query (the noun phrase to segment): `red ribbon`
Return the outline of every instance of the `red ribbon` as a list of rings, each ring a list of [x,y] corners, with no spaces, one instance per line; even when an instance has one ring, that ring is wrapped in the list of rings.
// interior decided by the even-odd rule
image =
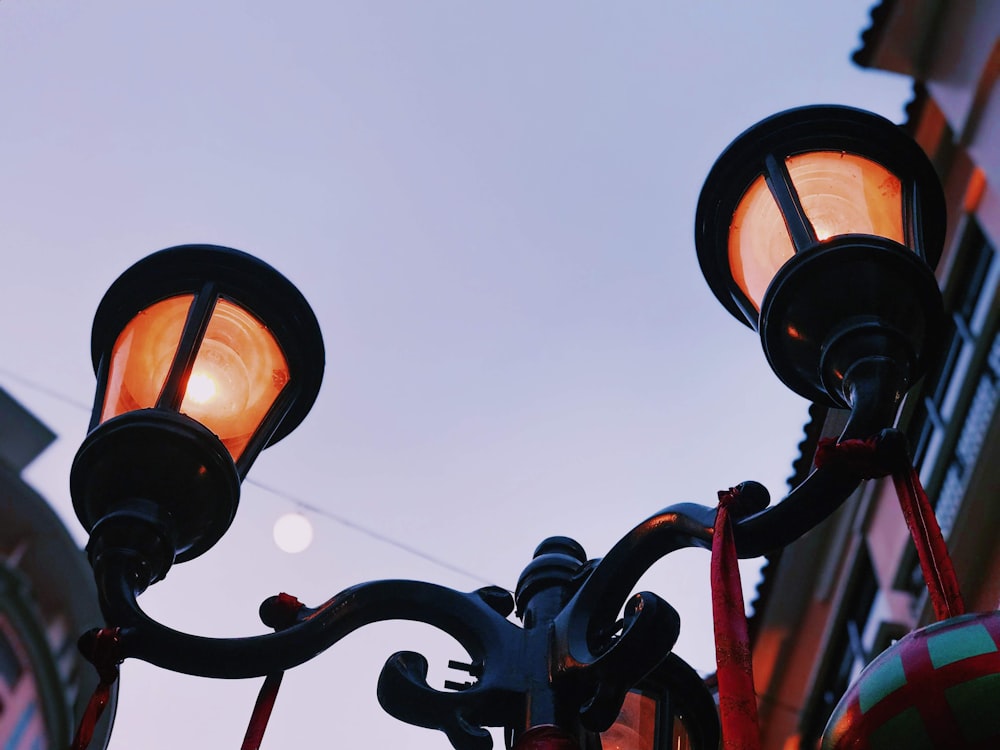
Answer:
[[[258,695],[241,748],[241,750],[259,750],[261,742],[274,706],[284,672],[278,672],[267,675]],[[281,630],[295,624],[297,612],[304,606],[293,596],[282,593],[270,600],[274,608],[271,613],[278,624],[274,630]]]
[[[714,527],[711,563],[711,587],[716,646],[717,676],[719,687],[719,704],[722,734],[726,750],[758,750],[761,746],[749,638],[730,511],[732,505],[738,503],[739,493],[738,488],[719,493],[719,506]]]
[[[259,750],[263,735],[270,717],[283,676],[283,672],[277,672],[266,677],[255,704],[241,750]]]
[[[106,628],[89,632],[81,638],[80,647],[83,654],[95,667],[98,673],[99,680],[84,712],[71,746],[71,750],[86,750],[92,739],[96,726],[110,699],[111,687],[118,678],[121,660],[118,653],[119,639],[119,630],[115,628]]]
[[[933,608],[938,621],[964,614],[966,610],[953,564],[933,509],[901,441],[897,443],[899,449],[895,451],[880,451],[881,443],[875,437],[867,440],[846,440],[838,443],[830,438],[819,442],[816,455],[817,467],[835,463],[850,466],[867,478],[891,475],[905,521],[912,537]]]

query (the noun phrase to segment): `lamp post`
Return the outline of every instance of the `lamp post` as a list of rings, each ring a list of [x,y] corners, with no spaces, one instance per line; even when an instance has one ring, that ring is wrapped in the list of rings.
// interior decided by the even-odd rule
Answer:
[[[640,577],[655,561],[679,548],[712,546],[716,509],[687,503],[671,506],[635,526],[601,560],[590,560],[577,542],[561,536],[543,540],[518,580],[514,594],[493,586],[466,594],[424,582],[396,580],[359,583],[314,608],[277,596],[262,603],[261,618],[276,632],[247,638],[214,639],[179,633],[143,613],[137,597],[177,563],[193,560],[221,538],[236,512],[240,482],[261,450],[289,433],[307,413],[320,386],[324,350],[318,325],[303,297],[277,271],[241,252],[213,246],[185,246],[162,251],[134,265],[111,286],[94,319],[93,360],[99,381],[90,431],[73,464],[71,488],[78,516],[91,535],[88,549],[108,626],[115,629],[114,659],[137,658],[180,673],[232,679],[272,675],[303,663],[367,623],[390,619],[421,620],[450,634],[468,651],[470,682],[430,688],[425,657],[408,651],[392,655],[379,678],[378,699],[388,713],[406,722],[443,731],[456,750],[486,750],[493,745],[487,727],[504,727],[508,746],[520,750],[659,750],[670,747],[717,748],[720,739],[715,703],[699,676],[672,651],[681,623],[675,608],[651,592],[631,593]],[[728,309],[760,332],[767,357],[778,376],[798,394],[851,409],[845,437],[868,437],[891,425],[902,394],[920,375],[940,329],[940,299],[931,269],[943,240],[943,199],[927,157],[892,124],[873,115],[839,107],[813,107],[779,114],[737,138],[712,169],[698,206],[696,243],[708,284]],[[794,541],[833,511],[862,481],[855,469],[834,466],[818,469],[782,502],[771,507],[764,487],[745,482],[733,529],[738,555],[750,558]]]

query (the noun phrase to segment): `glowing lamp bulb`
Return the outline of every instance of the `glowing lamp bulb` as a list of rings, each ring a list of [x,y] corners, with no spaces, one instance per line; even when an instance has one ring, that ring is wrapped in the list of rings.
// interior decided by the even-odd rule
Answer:
[[[215,397],[218,390],[215,382],[210,375],[200,371],[194,371],[190,378],[185,393],[185,403],[192,403],[200,405],[205,404]]]
[[[250,378],[245,364],[237,352],[230,347],[218,341],[206,338],[200,349],[189,379],[182,404],[181,411],[202,422],[229,419],[237,415],[246,407],[250,391]]]
[[[181,400],[179,411],[200,423],[219,437],[234,458],[238,457],[288,380],[288,367],[282,351],[270,331],[249,312],[226,300],[218,300],[197,351]],[[108,392],[102,414],[102,421],[130,410],[155,407],[177,357],[177,351],[193,298],[188,294],[159,301],[138,314],[120,334],[114,350]]]
[[[785,160],[787,170],[806,218],[810,222],[818,242],[843,234],[876,234],[904,243],[901,181],[880,164],[853,154],[821,151],[791,156]],[[729,241],[730,265],[735,281],[758,310],[770,281],[795,252],[787,224],[771,191],[771,185],[762,174],[749,187],[734,212]]]
[[[219,541],[232,523],[239,503],[240,485],[261,451],[289,434],[310,411],[322,380],[324,349],[318,322],[304,297],[285,277],[264,262],[233,248],[201,244],[176,246],[148,256],[122,273],[103,297],[94,318],[91,353],[98,384],[88,433],[74,460],[69,482],[75,510],[96,548],[108,545],[134,553],[143,566],[143,587],[163,577],[172,564],[196,558]]]

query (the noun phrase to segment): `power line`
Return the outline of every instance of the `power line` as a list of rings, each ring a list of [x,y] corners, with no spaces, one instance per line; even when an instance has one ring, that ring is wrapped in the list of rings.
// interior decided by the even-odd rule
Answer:
[[[441,559],[397,539],[388,536],[372,528],[358,523],[346,517],[332,512],[253,479],[248,479],[244,482],[292,503],[302,509],[333,521],[341,525],[379,541],[407,552],[417,557],[486,585],[494,585],[493,582],[463,568]]]
[[[464,576],[485,585],[494,585],[492,581],[447,561],[425,552],[416,547],[388,536],[369,527],[291,495],[284,491],[248,478],[244,483],[252,485],[276,497],[283,499],[308,512],[335,522],[345,527],[431,563],[439,567]],[[0,375],[31,390],[87,413],[91,412],[91,406],[61,392],[0,366]]]

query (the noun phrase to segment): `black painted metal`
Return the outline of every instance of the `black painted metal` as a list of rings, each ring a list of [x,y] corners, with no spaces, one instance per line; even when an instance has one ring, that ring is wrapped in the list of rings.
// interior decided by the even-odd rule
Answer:
[[[208,287],[211,294],[234,301],[254,313],[272,332],[279,342],[288,363],[292,381],[299,390],[296,399],[274,428],[266,445],[273,444],[291,432],[309,412],[320,388],[324,367],[324,345],[318,323],[308,303],[296,287],[274,268],[253,256],[233,248],[204,244],[192,244],[168,248],[149,255],[122,273],[105,294],[96,312],[92,332],[92,357],[95,371],[101,372],[120,332],[137,313],[158,301],[182,294],[200,295]],[[247,472],[241,466],[241,477]]]
[[[758,311],[735,284],[729,267],[728,240],[733,214],[742,196],[757,177],[767,173],[767,160],[783,161],[785,157],[809,151],[844,151],[866,157],[884,166],[900,178],[904,197],[904,237],[914,243],[911,249],[933,269],[943,249],[946,218],[944,194],[932,163],[922,149],[896,125],[881,116],[854,108],[832,105],[818,105],[792,109],[773,115],[747,129],[728,146],[712,167],[701,192],[696,213],[695,239],[701,269],[715,296],[737,319],[756,329],[758,325]],[[796,252],[801,253],[809,248],[796,244]],[[779,207],[786,212],[790,207],[785,203]],[[790,221],[804,220],[798,215]]]
[[[540,544],[535,565],[525,570],[531,595],[518,591],[524,622],[523,629],[506,619],[513,605],[509,592],[493,587],[466,594],[431,584],[412,581],[376,581],[347,589],[316,609],[302,608],[294,623],[275,633],[247,638],[217,639],[187,635],[158,624],[142,612],[136,598],[148,583],[148,568],[132,549],[111,549],[107,543],[94,564],[106,618],[120,628],[119,657],[141,659],[174,671],[216,678],[245,678],[288,669],[313,657],[367,623],[390,619],[414,620],[430,624],[452,635],[469,654],[473,682],[459,691],[437,691],[426,684],[427,661],[420,653],[400,652],[389,658],[379,679],[379,700],[388,713],[410,723],[444,731],[457,750],[486,750],[493,745],[485,726],[509,727],[515,735],[538,724],[556,724],[586,743],[588,734],[608,728],[618,714],[624,694],[664,662],[677,635],[680,622],[674,610],[651,594],[636,596],[627,608],[621,633],[612,618],[582,658],[578,647],[572,655],[556,619],[561,617],[588,630],[586,606],[568,603],[579,584],[599,568],[575,558],[575,565],[565,565],[567,542],[580,546],[562,537]],[[660,684],[693,686],[687,667],[675,657],[660,671]],[[704,699],[692,698],[696,721],[705,722]],[[712,737],[711,725],[702,730]],[[539,570],[548,567],[540,580]]]
[[[944,194],[931,162],[921,148],[890,121],[868,112],[835,105],[792,109],[766,119],[741,134],[718,159],[705,182],[697,209],[696,242],[700,266],[715,295],[734,316],[759,331],[770,366],[788,387],[808,399],[841,409],[849,405],[843,386],[844,374],[859,362],[872,357],[893,360],[904,379],[904,390],[923,374],[928,357],[936,351],[944,323],[941,298],[932,270],[942,250],[946,222]],[[882,164],[901,180],[905,247],[888,238],[871,235],[839,235],[820,242],[803,211],[783,163],[786,157],[810,151],[846,151]],[[772,279],[758,311],[734,281],[729,258],[729,235],[734,212],[746,190],[763,173],[784,219],[796,253]]]
[[[318,393],[324,367],[324,349],[319,326],[306,300],[286,278],[263,262],[241,251],[212,245],[184,245],[154,253],[126,270],[110,287],[98,307],[93,325],[92,356],[99,383],[90,430],[75,459],[71,472],[71,492],[78,517],[87,530],[98,535],[95,544],[101,547],[100,535],[112,532],[117,544],[124,543],[124,527],[133,528],[138,540],[148,540],[154,527],[164,544],[174,546],[173,555],[164,556],[160,547],[147,561],[155,580],[162,578],[171,564],[196,558],[217,542],[232,523],[238,504],[240,483],[260,451],[294,429],[310,409]],[[288,364],[290,378],[235,464],[228,450],[209,430],[179,411],[182,394],[215,305],[221,297],[233,301],[251,312],[274,333]],[[122,330],[138,313],[159,301],[186,293],[195,297],[157,407],[132,411],[99,424],[113,348]],[[160,505],[155,512],[136,513],[128,507],[133,500]],[[111,526],[101,524],[107,514],[117,518]]]
[[[839,408],[847,408],[849,395],[844,391],[844,380],[851,368],[868,358],[890,359],[898,369],[903,392],[925,373],[926,363],[937,351],[944,329],[944,315],[940,291],[931,268],[914,253],[883,238],[861,235],[836,236],[815,249],[796,255],[778,271],[763,300],[760,321],[761,342],[772,369],[790,389],[812,401]]]
[[[70,487],[78,519],[91,535],[91,547],[100,546],[104,519],[112,514],[117,517],[115,536],[121,544],[121,520],[123,511],[129,516],[138,538],[136,554],[148,557],[147,563],[156,571],[155,579],[161,579],[174,561],[181,562],[197,557],[217,542],[228,529],[235,515],[239,496],[239,478],[228,452],[216,436],[196,421],[176,412],[152,408],[127,413],[107,421],[88,435],[78,451],[71,470]],[[161,528],[163,541],[171,547],[167,560],[159,552],[147,555],[142,545],[148,531],[147,524]]]
[[[199,347],[207,331],[218,297],[214,282],[208,281],[194,297],[187,316],[175,354],[157,403],[155,408],[173,411],[180,410],[187,384],[198,354]]]
[[[815,245],[818,240],[814,229],[807,217],[784,161],[778,159],[772,154],[767,154],[762,162],[767,185],[784,218],[788,233],[796,253]]]
[[[577,737],[581,747],[595,748],[596,733],[607,729],[616,717],[627,691],[656,677],[682,710],[699,749],[717,747],[717,719],[701,684],[671,651],[679,631],[679,617],[670,605],[649,591],[630,595],[640,576],[662,557],[682,547],[710,548],[716,508],[686,502],[663,510],[635,527],[600,560],[587,561],[580,545],[562,536],[543,541],[518,581],[516,601],[523,628],[507,619],[515,605],[510,593],[492,586],[469,594],[416,581],[377,581],[348,588],[317,608],[302,608],[293,623],[272,621],[276,607],[261,605],[265,623],[282,627],[277,633],[234,639],[206,638],[174,631],[146,616],[136,599],[155,578],[151,573],[161,552],[159,517],[137,505],[96,529],[92,556],[103,610],[109,624],[120,628],[120,658],[139,658],[173,671],[216,678],[247,678],[285,670],[310,659],[367,623],[391,619],[423,621],[453,636],[470,656],[463,668],[473,679],[458,690],[435,690],[426,683],[427,663],[422,655],[403,651],[388,659],[379,681],[379,700],[388,713],[412,724],[443,730],[456,750],[487,750],[493,744],[486,727],[505,727],[513,738],[534,725],[555,724]],[[795,540],[833,512],[862,481],[851,469],[819,468],[781,503],[769,508],[767,490],[752,481],[741,485],[743,514],[733,526],[741,557],[754,557]],[[843,437],[868,437],[892,422],[900,390],[895,369],[877,360],[847,381],[853,412]]]
[[[556,725],[588,750],[598,748],[597,736],[613,724],[628,690],[635,688],[664,691],[670,711],[682,713],[696,750],[717,750],[720,736],[714,702],[699,677],[672,652],[681,624],[675,609],[651,592],[631,594],[640,577],[658,560],[681,547],[711,547],[716,507],[686,503],[670,506],[631,529],[601,560],[588,560],[579,544],[563,536],[544,540],[521,575],[514,595],[494,586],[466,594],[428,583],[398,580],[369,582],[347,589],[316,608],[301,607],[290,623],[271,599],[261,605],[262,618],[276,633],[244,638],[206,638],[175,631],[148,617],[138,605],[138,596],[165,573],[173,559],[189,559],[213,544],[232,520],[241,472],[213,467],[194,496],[153,469],[155,481],[140,476],[157,461],[167,466],[157,443],[158,419],[126,415],[129,429],[150,432],[147,444],[129,448],[120,464],[108,457],[124,445],[111,420],[88,436],[73,467],[74,499],[80,519],[92,533],[91,556],[105,617],[119,632],[119,657],[141,659],[173,671],[216,678],[247,678],[283,671],[311,659],[363,625],[389,619],[420,621],[452,635],[468,654],[468,662],[451,662],[471,677],[438,691],[427,684],[427,660],[414,651],[390,656],[379,679],[378,698],[387,712],[406,722],[443,731],[457,750],[487,750],[493,745],[487,727],[505,727],[510,744],[533,726]],[[830,398],[852,410],[842,438],[869,437],[891,426],[901,396],[917,376],[935,330],[936,287],[921,270],[911,273],[891,257],[898,249],[878,244],[871,277],[863,277],[863,294],[846,304],[846,317],[796,317],[799,296],[817,293],[827,269],[822,259],[830,243],[804,249],[766,294],[761,319],[780,319],[785,331],[762,334],[771,364],[793,389]],[[869,114],[827,106],[778,115],[750,141],[738,139],[715,166],[698,205],[699,257],[711,287],[730,311],[756,326],[756,311],[732,292],[722,236],[742,191],[763,168],[749,157],[770,157],[773,179],[783,179],[775,157],[815,147],[815,130],[837,123],[837,134],[824,145],[866,154],[899,174],[908,158],[918,161],[903,189],[931,200],[919,210],[908,210],[908,233],[928,260],[935,261],[943,231],[943,201],[935,179],[925,185],[929,163],[915,145],[900,146],[895,126]],[[251,310],[271,326],[269,314],[290,304],[276,301],[270,279],[259,280],[259,261],[233,260],[229,250],[191,245],[158,254],[127,271],[109,291],[95,321],[94,358],[100,384],[107,381],[107,356],[119,331],[140,308],[183,290],[196,294],[209,275],[221,291],[250,288]],[[743,502],[733,527],[739,556],[752,558],[790,543],[828,517],[863,480],[851,467],[818,468],[782,502],[770,507],[766,489],[750,481],[740,486]],[[290,302],[295,313],[273,328],[291,362],[310,363],[309,347],[319,341],[320,367],[307,375],[303,399],[274,409],[272,431],[259,434],[252,453],[285,435],[311,406],[323,365],[318,328],[303,299]],[[221,448],[173,416],[162,423],[165,444],[183,469]],[[875,286],[909,273],[903,309],[884,305]],[[806,353],[786,351],[789,317],[802,324]],[[807,222],[794,232],[798,244],[815,241]],[[515,607],[523,627],[507,619]]]

